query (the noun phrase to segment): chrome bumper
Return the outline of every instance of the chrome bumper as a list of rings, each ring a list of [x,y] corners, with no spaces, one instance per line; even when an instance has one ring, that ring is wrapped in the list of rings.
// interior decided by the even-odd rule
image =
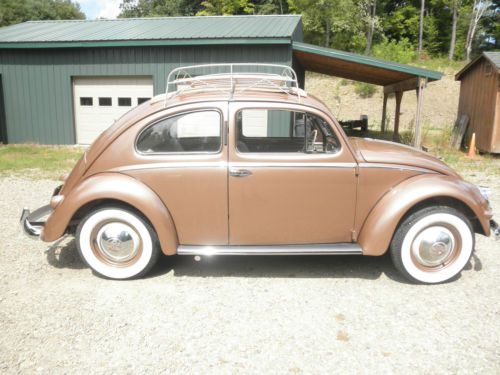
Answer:
[[[494,220],[490,220],[490,227],[492,235],[495,240],[500,240],[500,226]]]
[[[20,224],[22,228],[24,233],[29,237],[33,239],[37,239],[40,237],[42,230],[45,225],[46,219],[53,211],[50,205],[46,205],[39,208],[31,213],[28,208],[24,208],[22,212],[20,220]]]

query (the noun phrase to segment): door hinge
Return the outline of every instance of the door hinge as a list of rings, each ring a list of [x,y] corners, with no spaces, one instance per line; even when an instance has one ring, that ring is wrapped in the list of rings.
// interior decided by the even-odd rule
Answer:
[[[357,240],[357,234],[355,230],[351,230],[351,240],[352,242],[356,242]]]
[[[355,169],[355,175],[356,177],[359,176],[359,166],[360,165],[356,164]]]

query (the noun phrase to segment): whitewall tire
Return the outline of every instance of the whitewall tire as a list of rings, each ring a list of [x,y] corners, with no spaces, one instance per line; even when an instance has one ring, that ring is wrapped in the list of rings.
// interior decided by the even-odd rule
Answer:
[[[140,277],[148,272],[156,262],[160,251],[155,231],[147,221],[139,215],[130,210],[117,207],[107,207],[92,212],[83,219],[78,226],[76,233],[76,240],[79,253],[86,263],[97,273],[110,279],[127,279]]]
[[[396,231],[391,244],[391,257],[396,268],[408,279],[413,282],[431,284],[446,282],[459,274],[468,263],[474,249],[474,233],[469,219],[459,211],[449,207],[440,206],[425,208],[415,212],[402,221]]]

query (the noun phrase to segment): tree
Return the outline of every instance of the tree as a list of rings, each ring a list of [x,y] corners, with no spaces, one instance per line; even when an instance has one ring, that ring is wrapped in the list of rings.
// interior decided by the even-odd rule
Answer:
[[[461,5],[461,0],[451,0],[452,21],[451,36],[448,57],[449,61],[450,61],[454,58],[456,41],[456,36],[457,28],[459,13],[459,9]]]
[[[250,14],[254,13],[255,6],[251,0],[205,0],[201,2],[202,9],[195,15],[204,16],[223,15],[246,14]]]
[[[419,29],[418,48],[418,52],[419,56],[421,55],[423,47],[423,37],[424,25],[425,5],[425,0],[421,0],[420,16],[419,23]]]
[[[369,54],[371,51],[375,29],[378,20],[377,19],[376,10],[377,12],[377,0],[373,0],[368,3],[369,10],[368,15],[368,26],[366,36],[367,41],[366,44],[365,50],[365,54]]]
[[[124,18],[137,18],[144,17],[167,16],[194,16],[201,8],[201,0],[123,0],[120,5],[121,11],[119,17]]]
[[[6,26],[31,20],[50,20],[73,19],[85,19],[85,15],[81,12],[78,4],[74,3],[70,0],[0,0],[0,26]]]
[[[474,0],[467,35],[465,48],[466,60],[469,61],[472,49],[472,43],[473,43],[477,27],[479,22],[485,14],[485,12],[489,9],[492,4],[491,1],[485,0]]]

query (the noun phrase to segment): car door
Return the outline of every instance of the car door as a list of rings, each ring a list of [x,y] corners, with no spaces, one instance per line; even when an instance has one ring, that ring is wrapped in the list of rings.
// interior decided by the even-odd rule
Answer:
[[[355,211],[356,189],[356,163],[352,154],[330,118],[321,112],[311,108],[296,105],[232,102],[229,108],[230,121],[228,190],[229,194],[229,244],[234,245],[265,245],[351,242]]]

